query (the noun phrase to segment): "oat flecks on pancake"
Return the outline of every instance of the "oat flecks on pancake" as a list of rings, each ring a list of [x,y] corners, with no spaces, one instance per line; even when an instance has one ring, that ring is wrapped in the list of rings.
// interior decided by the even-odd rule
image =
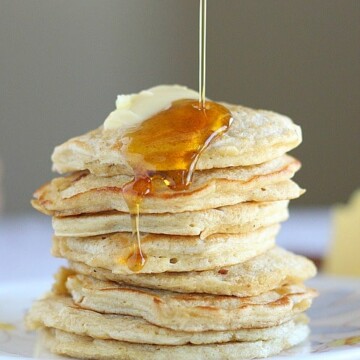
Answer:
[[[287,200],[296,198],[302,194],[303,190],[290,180],[300,167],[300,161],[288,156],[283,156],[266,163],[255,166],[220,169],[209,171],[199,171],[195,173],[191,187],[187,191],[177,192],[164,188],[151,195],[144,198],[142,204],[142,213],[157,213],[195,211],[235,204],[248,201],[270,201]],[[58,178],[43,186],[34,193],[35,199],[32,203],[35,208],[47,214],[58,216],[66,216],[115,210],[128,213],[128,209],[122,194],[122,186],[132,178],[125,176],[100,177],[84,172],[78,172],[66,177]]]
[[[89,309],[103,313],[128,315],[141,317],[153,324],[175,330],[186,331],[203,331],[214,330],[218,331],[231,330],[242,328],[259,328],[275,326],[290,320],[296,315],[306,310],[311,304],[316,292],[300,284],[286,285],[268,292],[252,297],[240,297],[203,294],[183,294],[161,290],[152,290],[144,288],[122,285],[112,282],[101,281],[91,277],[80,275],[68,277],[66,284],[68,290],[76,304],[85,309]]]
[[[49,327],[73,333],[78,335],[89,336],[99,339],[110,339],[134,343],[147,344],[171,345],[223,343],[237,341],[247,341],[270,340],[284,335],[294,330],[296,325],[301,322],[306,323],[307,319],[303,316],[274,327],[258,329],[244,329],[224,331],[190,332],[178,331],[156,326],[139,317],[124,315],[103,314],[89,310],[84,309],[74,304],[70,296],[57,296],[52,294],[34,303],[26,318],[26,324],[29,329],[37,329],[43,327]]]
[[[95,268],[82,263],[69,261],[70,268],[77,273],[92,276],[101,280],[108,280],[120,283],[143,287],[156,289],[160,289],[183,293],[203,293],[223,295],[230,295],[242,297],[249,296],[254,296],[272,290],[285,284],[299,283],[316,275],[316,269],[313,263],[304,257],[292,253],[280,248],[276,247],[262,254],[242,263],[230,266],[220,267],[205,271],[179,272],[181,273],[169,272],[154,274],[116,274],[108,270],[101,268]]]
[[[276,354],[305,340],[309,333],[309,329],[306,324],[300,323],[296,325],[294,330],[278,338],[265,341],[241,342],[233,342],[222,344],[192,345],[192,344],[177,346],[167,346],[136,344],[120,341],[95,339],[91,337],[81,336],[55,329],[45,328],[41,331],[45,342],[52,352],[62,355],[90,359],[103,360],[166,360],[170,359],[177,360],[189,359],[196,360],[216,360],[220,359],[233,360],[237,360],[258,358],[270,356]]]
[[[198,170],[236,166],[244,166],[262,163],[280,156],[299,145],[302,140],[300,127],[294,124],[288,117],[268,111],[251,109],[247,107],[224,104],[231,110],[234,120],[229,130],[221,138],[210,144],[199,159],[197,166]],[[101,127],[86,134],[74,138],[55,148],[52,158],[54,170],[63,173],[81,170],[89,170],[94,174],[106,176],[120,174],[134,174],[120,151],[122,145],[121,138],[124,134],[122,129],[104,131]]]
[[[213,235],[204,240],[196,236],[177,236],[154,234],[148,234],[143,237],[142,248],[148,259],[139,273],[159,273],[167,271],[179,272],[190,271],[198,271],[241,263],[265,252],[273,247],[275,243],[275,237],[279,229],[279,225],[274,225],[245,234],[219,234]],[[117,233],[88,238],[70,237],[53,237],[52,255],[78,262],[83,262],[90,266],[107,269],[115,273],[128,274],[133,273],[128,268],[125,261],[131,252],[131,233]]]
[[[189,212],[181,212],[174,215],[169,213],[153,214],[142,214],[141,219],[141,232],[150,233],[177,235],[199,235],[202,240],[215,233],[245,233],[259,229],[261,227],[267,226],[284,221],[288,218],[288,200],[283,201],[263,202],[248,202],[212,209]],[[53,217],[52,222],[55,233],[58,236],[87,237],[118,232],[131,232],[132,230],[130,218],[128,213],[113,211],[109,212],[62,217]]]

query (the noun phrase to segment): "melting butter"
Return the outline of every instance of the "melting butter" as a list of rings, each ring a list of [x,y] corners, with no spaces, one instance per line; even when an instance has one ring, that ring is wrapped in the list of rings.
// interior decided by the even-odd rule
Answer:
[[[104,123],[104,129],[106,130],[123,128],[122,129],[130,128],[139,124],[145,120],[160,112],[169,108],[174,101],[182,99],[199,99],[199,93],[184,86],[174,85],[159,85],[135,94],[123,95],[118,95],[116,102],[116,110],[110,113]]]

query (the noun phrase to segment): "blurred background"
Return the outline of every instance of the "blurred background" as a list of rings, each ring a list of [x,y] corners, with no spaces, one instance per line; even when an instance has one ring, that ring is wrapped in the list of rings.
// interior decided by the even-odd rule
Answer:
[[[98,126],[114,108],[117,94],[135,92],[162,83],[180,83],[196,89],[198,77],[198,0],[0,0],[0,161],[1,185],[3,193],[3,211],[7,214],[31,212],[29,201],[34,190],[52,177],[50,155],[55,145]],[[298,205],[321,206],[345,201],[360,184],[360,0],[208,0],[207,97],[258,108],[265,108],[289,115],[303,130],[304,142],[294,153],[303,162],[303,168],[295,179],[309,191],[294,204]]]

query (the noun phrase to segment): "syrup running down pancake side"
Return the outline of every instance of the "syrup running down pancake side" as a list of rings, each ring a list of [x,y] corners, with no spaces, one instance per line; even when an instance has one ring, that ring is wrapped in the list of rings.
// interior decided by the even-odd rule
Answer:
[[[141,212],[141,205],[143,198],[152,194],[161,186],[166,186],[175,191],[183,191],[189,187],[199,157],[212,141],[228,130],[232,120],[231,112],[223,106],[214,102],[206,101],[204,105],[193,99],[185,99],[172,102],[170,107],[150,117],[134,128],[129,128],[121,139],[122,145],[121,150],[124,154],[127,161],[134,171],[134,179],[122,187],[122,191],[130,212],[133,232],[133,239],[132,250],[126,261],[128,268],[134,272],[140,271],[145,264],[146,256],[141,249],[141,239],[139,225],[139,216]]]

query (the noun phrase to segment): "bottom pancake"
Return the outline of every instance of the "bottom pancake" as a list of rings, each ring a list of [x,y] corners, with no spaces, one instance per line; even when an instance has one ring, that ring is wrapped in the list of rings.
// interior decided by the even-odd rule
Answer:
[[[161,290],[152,290],[144,288],[118,284],[113,282],[97,280],[91,277],[80,275],[72,275],[67,278],[66,283],[67,290],[71,295],[76,305],[85,309],[90,309],[101,313],[137,316],[142,318],[153,324],[175,330],[200,332],[210,330],[221,331],[234,330],[242,328],[264,328],[278,325],[293,319],[295,315],[304,312],[311,304],[313,299],[316,295],[316,291],[308,288],[301,284],[285,285],[281,287],[254,297],[241,297],[200,294],[184,294]]]
[[[85,359],[110,360],[140,360],[144,359],[149,360],[181,360],[185,359],[200,360],[234,360],[259,358],[274,355],[305,340],[309,333],[309,329],[306,324],[298,323],[291,332],[286,333],[274,339],[262,341],[262,340],[251,342],[233,342],[222,344],[192,345],[168,346],[136,344],[120,341],[95,339],[91,337],[77,335],[59,330],[48,328],[42,329],[43,340],[44,344],[54,353]]]
[[[39,300],[34,303],[26,317],[26,324],[29,330],[33,330],[46,327],[53,328],[83,336],[88,336],[99,339],[123,341],[134,343],[161,345],[174,345],[222,343],[238,341],[250,341],[269,340],[284,336],[286,334],[292,332],[297,324],[301,323],[305,324],[307,321],[306,315],[302,315],[281,325],[268,328],[250,329],[242,329],[230,331],[219,331],[191,332],[177,331],[156,326],[139,317],[120,315],[103,314],[94,311],[83,309],[75,305],[70,296],[59,296],[52,294],[44,298]]]

